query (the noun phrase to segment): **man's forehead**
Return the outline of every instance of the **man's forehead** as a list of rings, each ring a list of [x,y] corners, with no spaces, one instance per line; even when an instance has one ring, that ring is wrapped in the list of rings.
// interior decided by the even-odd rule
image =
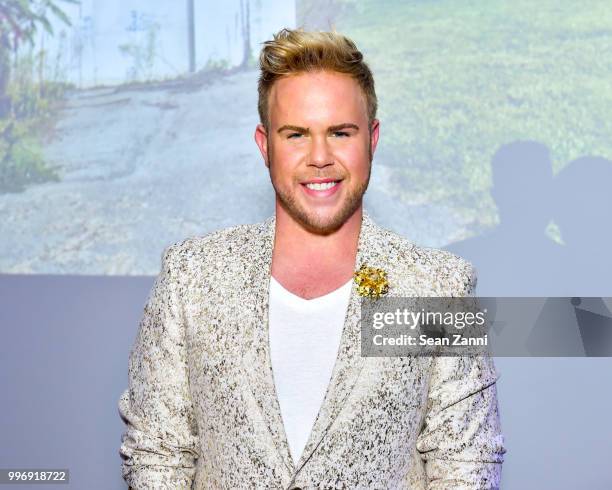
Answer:
[[[315,94],[320,94],[339,97],[351,97],[362,91],[357,81],[348,75],[343,73],[326,71],[317,71],[315,72],[302,72],[284,76],[275,81],[271,88],[270,94],[275,98],[277,103],[289,100],[298,100],[306,98]]]
[[[348,75],[332,72],[316,73],[302,73],[283,77],[275,82],[270,91],[269,107],[274,119],[284,119],[294,117],[311,117],[317,120],[328,120],[329,125],[337,124],[348,121],[356,123],[367,111],[366,98],[358,83]],[[275,121],[281,124],[294,124],[296,121]]]

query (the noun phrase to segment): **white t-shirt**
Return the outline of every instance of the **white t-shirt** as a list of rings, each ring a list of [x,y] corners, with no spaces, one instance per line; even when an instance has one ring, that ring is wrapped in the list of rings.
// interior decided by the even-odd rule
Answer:
[[[272,365],[275,384],[286,433],[294,463],[298,461],[304,449],[327,390],[337,355],[350,296],[352,279],[339,288],[323,296],[308,300],[300,297],[287,290],[271,276],[269,302],[269,335]]]

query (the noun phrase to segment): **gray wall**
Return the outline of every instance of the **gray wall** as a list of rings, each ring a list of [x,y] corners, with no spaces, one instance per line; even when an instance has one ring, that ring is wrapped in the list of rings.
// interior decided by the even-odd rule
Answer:
[[[147,295],[153,281],[152,277],[0,275],[0,320],[3,336],[0,346],[0,385],[2,396],[0,467],[23,467],[70,468],[71,484],[60,488],[115,489],[127,488],[120,475],[121,460],[118,451],[123,426],[115,404],[127,381],[127,359]],[[561,490],[581,488],[593,490],[612,488],[610,461],[612,454],[612,391],[610,387],[611,358],[498,358],[500,409],[508,449],[501,488],[510,490],[551,489]],[[27,489],[30,485],[20,485],[16,488]]]

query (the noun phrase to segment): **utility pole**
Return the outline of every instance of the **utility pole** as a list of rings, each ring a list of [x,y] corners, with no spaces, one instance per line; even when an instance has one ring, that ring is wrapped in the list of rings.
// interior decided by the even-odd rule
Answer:
[[[249,0],[245,0],[246,14],[245,16],[244,12],[243,3],[241,0],[240,4],[241,12],[241,16],[243,44],[243,58],[240,66],[243,68],[248,66],[248,63],[251,56],[250,35],[250,7]]]
[[[194,73],[196,68],[195,65],[196,65],[195,58],[196,57],[195,50],[195,31],[194,8],[194,0],[187,0],[187,12],[188,34],[188,43],[189,65],[189,72]]]

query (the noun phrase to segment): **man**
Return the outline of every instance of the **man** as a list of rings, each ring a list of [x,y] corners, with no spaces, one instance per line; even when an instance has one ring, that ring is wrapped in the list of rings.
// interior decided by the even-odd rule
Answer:
[[[260,57],[259,110],[261,121],[254,137],[269,170],[276,197],[275,215],[262,223],[234,227],[171,245],[163,253],[162,268],[148,301],[129,363],[129,385],[118,405],[128,427],[122,440],[123,476],[132,488],[302,488],[497,489],[504,450],[497,409],[495,368],[488,357],[361,357],[360,352],[360,297],[352,275],[361,264],[387,271],[389,296],[463,296],[472,294],[476,280],[471,264],[445,251],[421,248],[375,225],[361,205],[379,135],[373,77],[353,42],[338,34],[282,30],[265,44]]]

